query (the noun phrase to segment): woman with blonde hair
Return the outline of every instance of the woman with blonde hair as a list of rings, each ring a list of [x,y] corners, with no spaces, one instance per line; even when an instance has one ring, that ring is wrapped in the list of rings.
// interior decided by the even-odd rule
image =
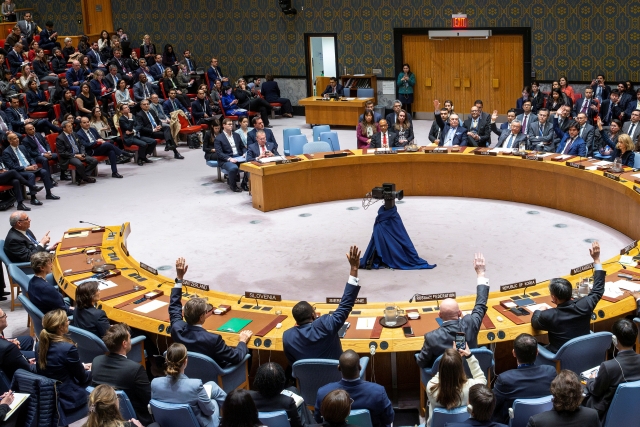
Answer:
[[[57,388],[58,401],[62,410],[68,414],[81,408],[87,403],[86,386],[90,385],[92,377],[91,372],[91,364],[83,364],[80,360],[78,351],[75,345],[66,335],[69,329],[69,321],[66,313],[61,308],[47,312],[42,321],[43,328],[39,336],[39,341],[36,347],[37,365],[36,363],[37,373],[60,382]]]
[[[223,404],[227,394],[213,381],[207,383],[211,388],[210,394],[206,391],[201,380],[188,378],[184,373],[188,363],[187,350],[183,344],[175,343],[168,348],[165,356],[166,362],[165,377],[156,378],[151,381],[151,398],[169,403],[189,404],[201,427],[218,427],[220,413],[219,406]]]
[[[111,386],[102,384],[97,386],[90,394],[88,403],[89,409],[89,414],[86,422],[82,427],[144,427],[138,420],[133,418],[128,421],[123,419],[119,409],[119,403],[116,392]]]
[[[624,166],[634,167],[635,154],[634,151],[635,145],[632,140],[630,136],[626,134],[621,134],[618,138],[615,151],[614,149],[613,157],[614,159],[619,158],[621,159],[621,165]]]

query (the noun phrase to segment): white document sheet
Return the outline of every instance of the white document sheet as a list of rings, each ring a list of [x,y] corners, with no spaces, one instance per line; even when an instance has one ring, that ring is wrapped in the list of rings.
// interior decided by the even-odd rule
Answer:
[[[168,305],[169,305],[169,303],[155,299],[141,306],[134,309],[134,310],[145,314]]]
[[[621,257],[620,255],[619,263],[622,264],[629,266],[635,267],[637,263],[634,261],[632,256],[628,255],[622,255]]]
[[[548,304],[546,303],[539,303],[541,304],[536,304],[528,306],[526,306],[526,309],[532,313],[538,310],[542,311],[553,308]]]
[[[103,290],[115,287],[119,286],[116,283],[109,280],[99,280],[99,290]]]
[[[83,231],[81,232],[72,234],[66,233],[64,234],[64,238],[66,239],[77,238],[86,237],[89,235],[89,231]]]
[[[259,159],[258,161],[262,163],[266,163],[284,160],[284,158],[280,156],[271,156],[273,157],[268,157]]]
[[[375,325],[376,317],[359,317],[357,321],[356,328],[356,330],[371,330],[373,329]]]
[[[615,284],[612,282],[607,282],[606,281],[605,286],[604,296],[611,298],[617,298],[623,295],[624,292]]]
[[[613,283],[621,289],[627,290],[631,292],[639,292],[640,290],[640,284],[638,283],[634,283],[627,280],[620,280],[616,282]]]
[[[606,161],[598,161],[600,162],[593,163],[593,165],[598,166],[607,166],[612,164],[612,162]]]
[[[538,154],[538,157],[546,157],[551,156],[557,153],[546,153],[544,154]]]

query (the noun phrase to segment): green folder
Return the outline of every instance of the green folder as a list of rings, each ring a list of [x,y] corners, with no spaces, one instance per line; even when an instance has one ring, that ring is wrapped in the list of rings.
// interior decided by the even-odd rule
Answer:
[[[237,333],[243,329],[247,325],[253,321],[250,319],[236,318],[232,318],[227,322],[217,329],[217,331],[226,332]]]

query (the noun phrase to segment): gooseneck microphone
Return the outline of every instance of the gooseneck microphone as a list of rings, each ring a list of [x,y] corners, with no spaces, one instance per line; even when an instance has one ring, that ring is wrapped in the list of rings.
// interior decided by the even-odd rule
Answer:
[[[413,301],[416,297],[417,296],[421,294],[417,293],[415,294],[409,299],[409,303],[412,303]]]
[[[93,225],[100,228],[104,228],[108,230],[111,234],[111,236],[115,236],[116,233],[108,227],[97,224],[91,222],[85,221],[80,220],[79,223]]]

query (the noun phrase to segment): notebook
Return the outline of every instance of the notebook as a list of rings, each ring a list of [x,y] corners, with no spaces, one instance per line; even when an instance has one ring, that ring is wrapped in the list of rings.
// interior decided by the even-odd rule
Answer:
[[[21,404],[25,402],[30,395],[31,394],[21,393],[14,393],[14,398],[13,402],[9,405],[10,409],[10,410],[5,416],[3,421],[7,421],[13,414]]]
[[[218,328],[217,331],[226,332],[237,333],[243,329],[247,325],[253,321],[250,319],[237,318],[233,318]]]

